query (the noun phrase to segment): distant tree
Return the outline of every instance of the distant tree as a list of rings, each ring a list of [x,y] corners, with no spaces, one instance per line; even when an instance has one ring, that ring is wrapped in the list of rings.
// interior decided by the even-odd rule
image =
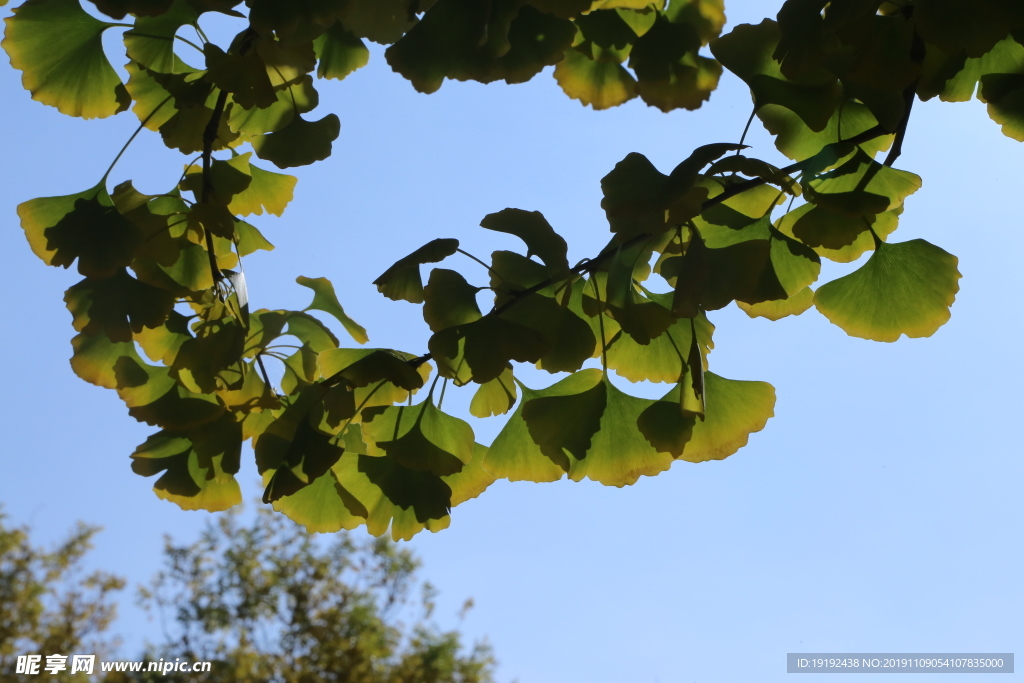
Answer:
[[[112,599],[125,585],[124,579],[99,570],[83,576],[82,559],[91,547],[91,539],[100,529],[80,523],[64,542],[51,551],[31,545],[26,527],[8,528],[5,523],[6,516],[0,513],[0,680],[10,683],[40,679],[39,675],[26,676],[16,673],[17,656],[39,654],[44,665],[48,654],[94,654],[101,658],[112,653],[118,642],[107,633],[117,613]],[[70,665],[67,670],[54,674],[44,674],[49,681],[82,681],[82,674],[70,675]]]
[[[227,513],[209,525],[196,543],[178,546],[168,539],[165,546],[165,567],[140,594],[142,603],[163,621],[164,641],[147,652],[148,660],[212,661],[212,671],[201,675],[206,683],[485,683],[493,681],[494,660],[489,645],[479,643],[464,653],[459,632],[442,631],[430,623],[435,589],[414,579],[419,563],[411,553],[382,538],[356,543],[349,534],[338,535],[326,545],[282,517],[263,510],[249,526],[241,526],[237,515]],[[195,672],[165,675],[110,675],[105,681],[192,681]],[[411,608],[419,612],[411,623],[400,622],[399,616]],[[422,592],[418,601],[410,598],[418,584]]]

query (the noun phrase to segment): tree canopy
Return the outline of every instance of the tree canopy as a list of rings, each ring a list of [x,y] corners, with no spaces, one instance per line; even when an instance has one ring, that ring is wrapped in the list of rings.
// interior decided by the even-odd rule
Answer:
[[[714,312],[734,302],[751,316],[776,320],[815,308],[850,335],[880,341],[932,335],[948,318],[959,280],[956,257],[922,239],[892,242],[906,198],[922,185],[919,176],[896,167],[915,100],[981,98],[1006,135],[1024,141],[1024,7],[1010,0],[975,3],[928,0],[787,0],[773,19],[724,33],[725,9],[719,0],[401,0],[324,0],[296,3],[218,0],[97,0],[95,18],[75,0],[27,0],[9,17],[3,45],[32,97],[69,115],[95,119],[131,109],[145,128],[190,159],[179,181],[160,195],[142,195],[129,181],[110,187],[111,165],[92,189],[26,201],[18,210],[33,252],[49,265],[77,268],[83,279],[64,296],[74,325],[72,368],[84,380],[116,391],[132,417],[159,429],[132,454],[133,470],[156,479],[155,493],[187,509],[225,510],[242,500],[236,480],[244,441],[251,440],[269,504],[314,532],[356,528],[400,538],[448,526],[450,508],[483,492],[495,478],[544,482],[566,477],[622,487],[669,469],[676,460],[699,462],[731,456],[773,415],[775,393],[767,383],[723,378],[710,370]],[[791,163],[781,168],[755,157],[742,142],[708,142],[672,169],[659,170],[641,154],[628,154],[600,181],[611,240],[593,257],[570,264],[567,243],[540,213],[509,207],[482,217],[480,227],[521,238],[523,248],[475,259],[472,274],[434,265],[461,251],[458,240],[440,235],[397,261],[373,282],[386,298],[418,303],[433,334],[425,350],[369,348],[367,331],[347,315],[330,280],[299,276],[313,300],[303,311],[251,309],[240,259],[271,246],[251,221],[265,212],[280,216],[291,199],[297,178],[258,165],[292,168],[326,159],[340,130],[335,114],[315,118],[316,80],[344,78],[370,57],[364,40],[385,44],[388,64],[422,93],[436,91],[445,79],[524,82],[550,66],[565,94],[599,110],[636,98],[665,111],[702,107],[726,69],[750,86],[753,113]],[[490,446],[478,444],[469,422],[442,410],[447,385],[472,388],[472,417],[511,416]],[[200,27],[208,12],[236,17],[240,31],[228,45],[215,46]],[[669,385],[659,401],[630,396],[613,384],[608,375]],[[122,30],[129,80],[122,83],[103,48],[103,34]],[[559,377],[548,387],[530,389],[514,375],[519,364],[532,364]],[[870,254],[858,269],[818,286],[822,259],[850,263]],[[489,309],[479,305],[483,289],[494,295]],[[359,345],[341,345],[339,329]]]

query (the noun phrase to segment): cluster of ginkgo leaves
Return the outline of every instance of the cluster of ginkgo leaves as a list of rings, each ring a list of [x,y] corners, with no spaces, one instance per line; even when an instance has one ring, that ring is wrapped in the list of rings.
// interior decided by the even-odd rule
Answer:
[[[713,329],[706,314],[735,302],[748,314],[776,320],[814,307],[851,335],[883,341],[930,335],[948,319],[959,276],[955,257],[923,240],[890,243],[906,198],[922,184],[917,175],[894,168],[915,99],[967,100],[977,92],[1008,136],[1024,141],[1024,4],[1013,0],[787,0],[775,19],[720,34],[726,17],[720,0],[247,0],[92,0],[105,22],[73,0],[26,0],[8,19],[3,45],[32,97],[69,115],[92,119],[130,110],[169,147],[192,157],[178,182],[161,195],[143,195],[127,181],[110,188],[108,171],[89,190],[24,202],[18,211],[31,248],[48,265],[77,268],[83,279],[65,292],[74,327],[72,367],[82,379],[116,391],[133,417],[159,429],[132,454],[134,471],[156,479],[156,494],[187,509],[223,510],[241,501],[236,475],[244,441],[252,440],[268,503],[313,531],[358,527],[400,538],[448,526],[450,508],[481,493],[495,478],[551,482],[566,476],[620,487],[668,469],[677,460],[698,462],[732,455],[773,415],[774,389],[766,383],[725,379],[707,369]],[[665,175],[640,154],[628,154],[601,182],[612,239],[596,256],[570,265],[566,243],[539,213],[509,208],[484,217],[481,227],[521,238],[523,250],[493,252],[487,282],[474,284],[450,268],[422,269],[458,252],[458,240],[439,237],[401,259],[374,282],[385,297],[418,303],[433,334],[426,351],[368,348],[366,331],[346,315],[328,279],[299,277],[314,297],[305,311],[250,309],[240,259],[271,245],[247,217],[284,212],[297,180],[256,164],[257,160],[285,169],[326,159],[340,130],[337,116],[308,117],[319,102],[313,79],[341,79],[368,61],[365,39],[385,44],[388,63],[422,92],[435,92],[445,79],[524,82],[550,65],[566,94],[599,110],[637,97],[664,110],[699,107],[716,87],[723,66],[750,85],[755,113],[793,163],[783,169],[747,155],[743,144],[704,145]],[[477,418],[512,413],[491,446],[477,444],[469,423],[440,409],[446,385],[474,387],[470,411]],[[200,27],[204,13],[235,16],[241,30],[229,45],[213,45]],[[664,382],[670,388],[658,401],[627,395],[608,379],[611,371],[630,381]],[[129,79],[123,83],[105,54],[101,38],[109,30],[122,31]],[[814,290],[822,258],[849,264],[871,251],[861,267]],[[514,374],[520,362],[563,376],[547,388],[529,389]],[[345,347],[313,310],[334,317],[359,346]],[[493,308],[479,310],[477,292],[493,291]],[[267,374],[265,358],[281,360],[279,377]]]

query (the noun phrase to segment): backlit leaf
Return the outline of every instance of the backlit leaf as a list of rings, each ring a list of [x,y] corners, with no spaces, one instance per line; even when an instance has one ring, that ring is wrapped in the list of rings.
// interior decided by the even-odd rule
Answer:
[[[223,511],[241,502],[241,491],[233,475],[239,471],[242,440],[241,426],[228,415],[195,429],[184,431],[161,431],[149,438],[132,453],[132,470],[145,477],[164,472],[154,485],[154,490],[158,497],[173,502],[185,510]]]
[[[131,101],[127,91],[104,54],[102,42],[103,31],[113,25],[94,18],[83,10],[78,0],[28,0],[13,10],[13,16],[6,18],[7,28],[2,44],[15,68],[23,72],[22,80],[24,87],[32,93],[33,99],[57,108],[62,113],[87,119],[107,117],[127,109]]]
[[[438,262],[455,253],[460,243],[456,239],[435,239],[395,263],[373,282],[381,293],[393,300],[403,299],[412,303],[423,303],[423,288],[419,265]]]
[[[331,153],[332,143],[340,134],[340,122],[336,114],[329,114],[317,121],[307,121],[297,114],[289,124],[274,132],[253,138],[252,145],[258,157],[272,162],[280,168],[286,168],[307,165],[327,158]]]
[[[303,310],[320,310],[328,313],[335,317],[352,337],[360,344],[368,343],[368,337],[365,329],[346,314],[336,295],[333,284],[325,278],[311,278],[300,276],[295,280],[299,284],[314,291],[314,301]]]
[[[880,243],[865,265],[852,273],[821,286],[815,294],[815,304],[820,312],[850,335],[880,341],[895,342],[903,333],[909,337],[926,337],[932,334],[950,318],[949,309],[959,288],[956,257],[923,240],[918,239],[896,244]]]

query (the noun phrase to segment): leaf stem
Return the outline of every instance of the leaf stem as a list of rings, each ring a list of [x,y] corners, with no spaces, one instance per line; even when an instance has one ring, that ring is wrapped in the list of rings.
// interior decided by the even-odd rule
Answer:
[[[136,129],[124,144],[108,167],[100,182],[105,184],[108,177],[111,172],[124,153],[137,136],[145,127],[149,121],[166,103],[172,99],[172,96],[169,96],[161,102],[144,118]]]
[[[213,188],[211,172],[213,147],[218,135],[218,129],[223,115],[227,100],[228,92],[222,89],[219,93],[212,115],[203,132],[202,177],[200,204],[209,203]],[[223,277],[217,264],[213,236],[208,227],[204,226],[205,237],[211,271],[214,283],[218,283]]]

